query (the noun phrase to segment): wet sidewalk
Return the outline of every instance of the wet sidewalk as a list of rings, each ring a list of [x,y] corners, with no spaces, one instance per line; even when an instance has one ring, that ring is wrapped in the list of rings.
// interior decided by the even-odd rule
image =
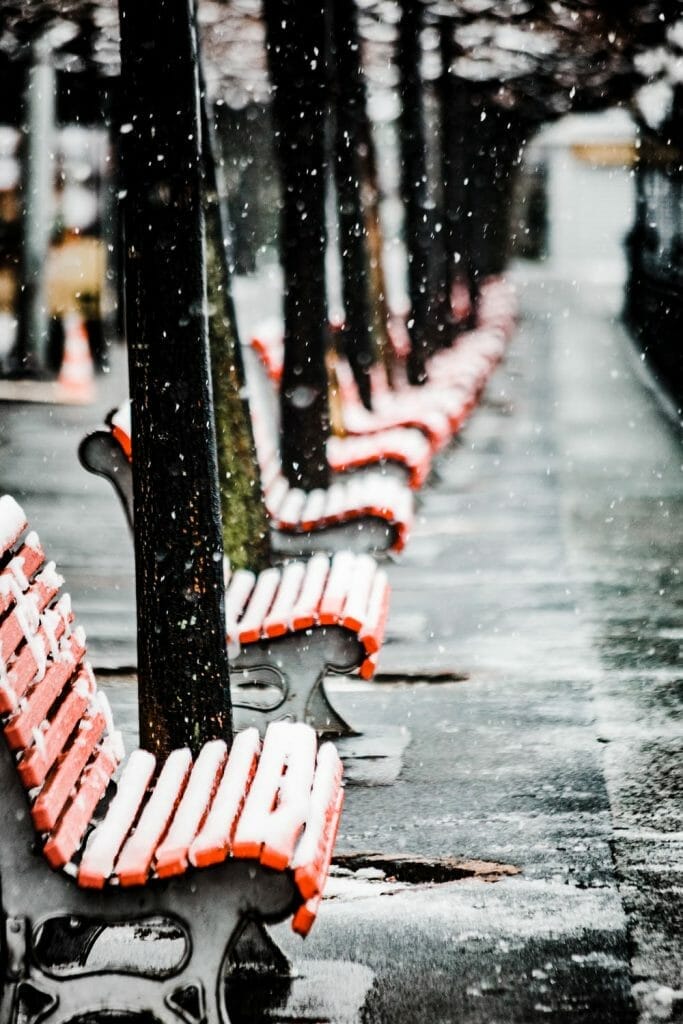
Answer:
[[[330,681],[335,700],[351,722],[365,731],[370,750],[379,724],[404,733],[401,756],[358,766],[347,794],[336,868],[318,924],[304,947],[276,928],[299,973],[290,988],[235,1016],[235,1020],[491,1024],[495,1022],[676,1020],[681,1013],[680,885],[682,829],[681,709],[683,464],[681,444],[634,373],[635,358],[605,296],[534,278],[521,285],[522,319],[509,353],[459,442],[439,458],[434,478],[422,494],[418,525],[402,561],[389,567],[394,597],[378,682]],[[66,576],[96,666],[111,668],[134,664],[132,553],[120,510],[106,484],[89,477],[75,464],[75,446],[86,427],[98,424],[97,412],[2,406],[0,413],[0,485],[20,498]],[[130,707],[130,684],[113,677],[109,686],[117,704]],[[121,398],[114,388],[103,409]]]

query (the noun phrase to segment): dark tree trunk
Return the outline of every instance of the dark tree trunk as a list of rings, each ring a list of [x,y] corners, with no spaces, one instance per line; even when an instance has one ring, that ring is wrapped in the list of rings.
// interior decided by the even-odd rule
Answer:
[[[371,407],[370,368],[375,360],[374,329],[371,301],[371,278],[361,190],[367,146],[365,83],[361,64],[355,0],[336,0],[332,5],[333,79],[335,138],[334,168],[337,193],[342,275],[342,291],[345,314],[345,325],[343,335],[344,350],[352,368],[361,399],[367,408]]]
[[[476,253],[475,272],[478,284],[487,277],[499,274],[504,270],[507,260],[509,236],[509,216],[517,156],[522,137],[521,126],[511,114],[489,100],[483,99],[481,108],[477,155],[472,171],[473,189],[473,212],[476,219],[475,249]]]
[[[327,308],[325,282],[325,189],[328,163],[325,146],[325,126],[327,110],[326,65],[326,21],[324,5],[318,0],[306,5],[297,0],[265,0],[269,72],[274,93],[272,111],[282,189],[281,254],[284,277],[285,350],[281,392],[281,455],[283,472],[292,485],[310,489],[329,485],[326,441],[329,434],[328,389],[325,356],[327,329]]]
[[[411,350],[408,361],[408,377],[412,384],[424,383],[426,379],[426,363],[430,350],[430,334],[433,312],[430,290],[430,259],[432,219],[428,207],[427,170],[423,94],[420,70],[421,54],[422,0],[403,0],[396,57],[399,76],[400,109],[399,124],[399,141],[401,165],[401,190],[405,219],[405,239],[408,261],[408,286],[411,309],[408,326],[411,342]]]
[[[472,278],[469,205],[468,198],[471,164],[468,158],[476,133],[471,100],[471,91],[466,83],[457,77],[452,66],[457,55],[453,19],[444,17],[439,24],[442,70],[439,85],[441,136],[441,163],[443,191],[443,263],[442,267],[443,283],[449,312],[453,313],[453,301],[457,287],[465,287],[472,298]]]
[[[213,128],[208,115],[206,96],[202,104],[206,177],[205,198],[207,249],[207,284],[209,311],[209,334],[224,549],[233,569],[248,568],[257,572],[268,567],[271,556],[269,526],[263,498],[259,464],[256,455],[249,404],[246,395],[246,381],[241,349],[237,333],[237,322],[230,289],[230,273],[226,245],[228,228],[225,196],[221,189],[221,175]]]
[[[135,540],[138,619],[139,702],[141,743],[159,755],[184,744],[196,751],[208,738],[231,737],[229,677],[226,645],[220,512],[207,331],[206,276],[201,190],[201,138],[193,5],[175,0],[121,0],[121,57],[125,94],[124,143],[126,274],[126,315],[133,415]]]
[[[480,105],[470,83],[458,78],[451,69],[457,53],[454,41],[452,20],[443,17],[440,28],[441,57],[443,68],[441,83],[441,110],[444,235],[445,276],[449,298],[452,304],[457,287],[466,288],[473,302],[474,270],[473,236],[477,213],[473,204],[474,188],[473,179],[476,157],[477,140],[480,126]]]

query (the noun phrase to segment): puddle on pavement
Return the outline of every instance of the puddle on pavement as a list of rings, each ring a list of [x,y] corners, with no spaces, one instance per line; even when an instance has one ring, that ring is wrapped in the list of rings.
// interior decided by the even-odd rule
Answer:
[[[439,685],[469,681],[469,674],[461,671],[446,670],[427,674],[416,672],[387,672],[377,673],[371,682],[382,685],[412,686],[431,685]]]
[[[520,874],[522,869],[518,866],[474,859],[417,857],[400,854],[374,853],[355,853],[335,855],[332,872],[334,877],[352,877],[365,880],[393,881],[410,885],[439,884],[468,879],[476,879],[491,883],[499,881],[504,878]]]

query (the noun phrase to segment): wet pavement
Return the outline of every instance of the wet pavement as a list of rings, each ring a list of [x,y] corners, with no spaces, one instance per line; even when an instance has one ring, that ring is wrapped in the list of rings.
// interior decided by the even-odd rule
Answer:
[[[270,991],[260,982],[231,1010],[236,1020],[429,1024],[556,1021],[613,1022],[676,1020],[683,1016],[680,897],[683,833],[681,550],[683,543],[683,449],[638,378],[629,340],[614,317],[615,295],[531,276],[521,284],[522,319],[506,360],[459,441],[439,458],[433,478],[421,496],[419,522],[404,557],[389,567],[394,597],[378,682],[332,679],[329,687],[341,712],[364,733],[365,755],[352,766],[335,870],[318,923],[304,946],[282,926],[273,930],[294,961],[295,979]],[[79,433],[98,422],[97,410],[0,408],[0,483],[21,499],[67,579],[96,666],[110,669],[134,665],[132,554],[122,515],[106,483],[90,478],[73,463]],[[127,676],[102,676],[118,709],[132,720],[133,691]],[[116,366],[102,409],[121,398],[124,373]]]

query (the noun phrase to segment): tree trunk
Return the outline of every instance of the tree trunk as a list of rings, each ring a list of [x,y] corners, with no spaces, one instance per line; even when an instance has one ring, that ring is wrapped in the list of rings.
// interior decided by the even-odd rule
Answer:
[[[140,743],[159,755],[186,744],[195,752],[210,738],[231,738],[229,675],[226,645],[220,512],[207,331],[206,275],[201,179],[201,137],[198,95],[196,38],[192,5],[178,0],[121,0],[121,57],[127,119],[123,125],[125,187],[124,224],[126,247],[126,314],[133,421],[135,542],[138,621]]]
[[[217,150],[209,117],[204,116],[206,181],[205,202],[207,257],[207,283],[209,314],[209,339],[217,447],[224,550],[233,569],[248,568],[257,572],[269,567],[271,554],[269,527],[263,496],[259,464],[256,455],[241,348],[237,334],[236,318],[230,291],[230,275],[225,242],[228,228],[220,186],[220,169],[216,155]],[[203,103],[205,113],[208,102],[205,96]]]
[[[375,360],[374,330],[371,302],[371,277],[361,191],[367,142],[364,138],[366,97],[364,79],[361,64],[355,0],[334,0],[332,5],[333,83],[335,142],[334,164],[337,193],[342,275],[342,291],[345,314],[343,347],[353,371],[361,399],[366,408],[371,408],[371,392],[370,369]]]
[[[327,308],[325,282],[325,189],[328,163],[325,148],[325,122],[327,113],[325,8],[319,0],[304,5],[298,0],[265,0],[268,63],[273,91],[273,119],[283,200],[280,240],[284,282],[285,355],[281,387],[281,448],[282,468],[291,485],[307,489],[329,485],[329,471],[325,443],[329,434],[328,386],[325,359],[327,328]]]
[[[475,273],[478,284],[487,277],[502,273],[506,264],[509,238],[509,212],[514,179],[514,167],[521,139],[520,128],[509,112],[502,109],[496,104],[484,98],[482,102],[476,159],[471,175],[473,182],[473,211],[476,217],[475,251]]]
[[[445,219],[445,243],[449,300],[453,302],[458,288],[466,288],[472,309],[476,299],[476,283],[478,275],[475,265],[480,221],[479,197],[474,188],[479,160],[488,160],[487,154],[479,149],[482,136],[482,99],[475,86],[455,74],[451,67],[457,53],[453,37],[453,22],[449,19],[443,19],[441,25],[441,50],[444,73],[442,84],[443,167]],[[469,326],[471,321],[467,320],[462,326]],[[446,66],[451,69],[446,75]]]
[[[399,119],[399,139],[401,166],[401,190],[405,220],[405,240],[408,262],[408,287],[411,309],[408,324],[411,346],[407,369],[410,382],[414,384],[424,383],[427,377],[426,364],[430,349],[430,324],[433,312],[430,291],[430,275],[431,219],[428,213],[426,146],[424,134],[424,113],[421,76],[420,72],[421,52],[422,0],[402,0],[396,57],[399,75],[400,112]]]

